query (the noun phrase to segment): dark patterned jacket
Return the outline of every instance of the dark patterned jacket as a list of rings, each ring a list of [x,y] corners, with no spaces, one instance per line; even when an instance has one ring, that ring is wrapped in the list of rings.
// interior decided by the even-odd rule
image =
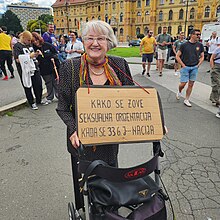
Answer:
[[[68,150],[73,156],[77,156],[77,152],[70,142],[69,137],[76,131],[75,110],[74,112],[75,106],[75,94],[77,90],[80,86],[79,81],[79,73],[81,61],[80,58],[73,58],[72,60],[74,65],[72,69],[72,64],[71,60],[67,60],[61,64],[59,76],[60,76],[58,94],[59,98],[58,102],[57,113],[67,126],[67,144]],[[86,150],[87,158],[88,160],[101,159],[105,161],[110,164],[114,163],[117,159],[118,149],[118,144],[112,144],[110,145],[104,145],[106,146],[101,145],[97,147],[95,152],[91,150],[91,147]],[[129,67],[125,59],[119,57],[115,57],[109,56],[109,64],[114,70],[122,84],[123,85],[133,85],[133,83],[121,72],[114,66],[116,66],[122,71],[127,74],[132,79]],[[91,85],[93,84],[91,79],[89,76],[89,84]],[[72,105],[73,112],[70,110]],[[72,73],[74,68],[74,74]]]

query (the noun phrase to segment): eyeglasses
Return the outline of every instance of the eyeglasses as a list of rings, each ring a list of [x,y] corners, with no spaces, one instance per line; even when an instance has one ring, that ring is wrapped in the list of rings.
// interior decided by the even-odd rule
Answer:
[[[105,40],[110,40],[105,36],[94,37],[86,36],[88,37],[84,37],[83,40],[87,43],[93,43],[96,39],[97,43],[101,44],[105,42],[107,41]]]
[[[198,33],[194,35],[201,36],[201,35],[202,34]]]

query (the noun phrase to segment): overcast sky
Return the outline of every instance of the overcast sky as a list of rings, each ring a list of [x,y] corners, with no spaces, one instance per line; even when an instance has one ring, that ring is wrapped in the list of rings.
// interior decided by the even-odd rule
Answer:
[[[40,6],[50,6],[54,3],[55,3],[56,0],[0,0],[0,12],[1,14],[5,12],[6,10],[6,6],[12,4],[10,3],[26,2],[30,2],[38,4]]]

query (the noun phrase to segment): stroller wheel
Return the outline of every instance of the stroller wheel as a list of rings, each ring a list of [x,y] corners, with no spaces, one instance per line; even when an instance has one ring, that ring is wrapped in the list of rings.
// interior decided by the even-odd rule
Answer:
[[[78,218],[76,218],[74,205],[71,201],[69,204],[68,202],[68,210],[69,220],[75,220]]]

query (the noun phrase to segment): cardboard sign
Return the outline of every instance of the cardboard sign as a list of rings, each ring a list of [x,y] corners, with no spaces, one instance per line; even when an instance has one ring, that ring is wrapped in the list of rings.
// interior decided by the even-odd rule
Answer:
[[[78,135],[81,142],[85,145],[116,143],[141,142],[161,140],[163,136],[163,128],[159,103],[156,89],[152,88],[145,88],[146,91],[138,87],[95,87],[89,88],[89,94],[88,92],[88,88],[82,87],[77,90],[76,97],[76,115]]]

